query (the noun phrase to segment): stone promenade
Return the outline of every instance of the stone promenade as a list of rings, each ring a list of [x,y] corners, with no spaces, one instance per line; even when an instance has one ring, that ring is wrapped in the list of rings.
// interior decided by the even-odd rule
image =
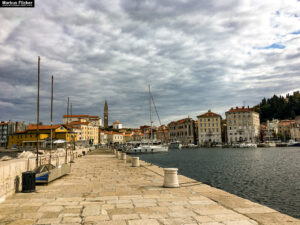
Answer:
[[[142,162],[139,168],[133,168],[129,162],[125,163],[117,159],[111,154],[93,154],[77,159],[72,166],[72,173],[47,185],[37,186],[36,193],[18,193],[10,197],[0,205],[0,224],[18,224],[22,225],[31,224],[77,224],[134,225],[184,224],[223,225],[256,225],[260,224],[281,225],[300,225],[300,221],[269,208],[244,199],[185,177],[179,175],[180,188],[163,188],[163,172],[162,168]]]

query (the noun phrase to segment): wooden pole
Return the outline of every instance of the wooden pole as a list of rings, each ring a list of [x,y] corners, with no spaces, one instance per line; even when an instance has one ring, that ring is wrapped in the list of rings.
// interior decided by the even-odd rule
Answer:
[[[68,96],[67,103],[67,125],[69,121],[69,98]]]
[[[65,163],[67,163],[67,134],[66,132],[65,139]],[[68,96],[67,103],[67,125],[69,121],[69,98]]]
[[[49,161],[50,161],[49,163],[51,164],[51,159],[53,147],[53,132],[52,128],[53,122],[53,84],[54,78],[52,74],[51,83],[51,114],[50,118],[51,134],[51,140],[50,153],[50,157]]]
[[[40,55],[38,58],[38,80],[37,97],[37,137],[36,152],[37,156],[36,157],[36,167],[38,167],[38,159],[39,145],[38,147],[39,143],[39,98],[40,82]]]

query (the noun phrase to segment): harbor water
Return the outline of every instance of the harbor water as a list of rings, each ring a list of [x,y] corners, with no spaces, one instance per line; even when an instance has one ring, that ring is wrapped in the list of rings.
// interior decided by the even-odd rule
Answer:
[[[188,149],[176,150],[170,149],[168,153],[160,154],[141,154],[137,155],[143,160],[165,168],[174,167],[180,169],[177,171],[181,174],[212,186],[253,201],[270,207],[281,212],[300,219],[300,147],[286,147],[284,148],[264,148],[250,149],[210,148]]]

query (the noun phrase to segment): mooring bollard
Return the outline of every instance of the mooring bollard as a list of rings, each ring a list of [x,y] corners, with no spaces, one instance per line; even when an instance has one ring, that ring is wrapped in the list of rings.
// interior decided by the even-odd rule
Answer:
[[[139,157],[132,157],[131,162],[132,160],[132,167],[139,167],[140,165],[139,161]]]
[[[121,153],[121,160],[126,160],[126,153]]]
[[[178,178],[178,174],[177,176],[178,169],[176,168],[164,168],[164,182],[163,186],[166,187],[174,188],[179,187]]]
[[[119,154],[119,152],[115,150],[115,156],[118,160]]]
[[[121,153],[122,152],[118,151],[118,159],[121,159]]]

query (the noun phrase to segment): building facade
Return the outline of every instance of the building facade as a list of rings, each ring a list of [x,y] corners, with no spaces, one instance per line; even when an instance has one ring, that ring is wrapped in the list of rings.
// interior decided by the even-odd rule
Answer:
[[[183,145],[193,144],[197,144],[197,136],[195,124],[196,124],[194,120],[188,117],[188,118],[183,119],[176,121],[172,121],[172,122],[168,124],[169,136],[169,141],[172,142],[178,141]]]
[[[102,145],[107,145],[108,143],[108,135],[105,133],[106,132],[100,129],[99,130],[99,138],[98,138],[99,140],[99,144]]]
[[[124,138],[123,133],[116,132],[110,131],[104,133],[107,134],[108,144],[112,145],[117,144],[123,144],[124,142]]]
[[[254,143],[259,141],[260,137],[260,123],[259,114],[248,107],[249,108],[243,107],[240,108],[238,107],[234,108],[232,108],[228,111],[226,112],[227,126],[228,143],[232,144],[233,143],[246,142],[250,142]]]
[[[155,132],[155,135],[156,139],[162,143],[169,143],[169,131],[167,126],[163,125],[159,126]]]
[[[292,124],[292,127],[290,131],[291,135],[291,139],[296,141],[299,142],[300,142],[300,122],[294,122],[296,123]]]
[[[65,140],[66,142],[73,143],[77,141],[77,134],[69,127],[65,125],[52,125],[54,126],[46,125],[40,125],[39,128],[39,132],[37,132],[37,126],[34,124],[30,124],[26,130],[24,131],[16,132],[15,134],[9,135],[8,146],[9,148],[13,147],[22,148],[35,148],[37,144],[37,134],[39,134],[39,143],[38,145],[42,147],[46,147],[46,144],[50,142],[51,134],[52,130],[52,134],[53,142],[57,140]]]
[[[94,126],[101,127],[102,125],[102,119],[98,116],[80,115],[64,115],[63,118],[63,123],[66,124],[71,124],[72,122],[76,122],[78,121],[83,122],[87,122],[92,123],[90,124]]]
[[[17,132],[26,130],[27,126],[25,122],[17,122],[19,121],[14,122],[10,120],[7,122],[1,122],[0,125],[0,147],[7,147],[8,145],[8,136]]]
[[[218,114],[214,113],[209,110],[209,111],[201,115],[197,116],[198,120],[198,135],[199,145],[203,145],[211,143],[222,143],[221,126],[222,117]]]
[[[8,135],[9,137],[8,130],[8,123],[7,123],[3,121],[3,122],[0,123],[0,147],[7,147],[8,141]]]
[[[265,135],[262,135],[263,139],[264,142],[268,141],[272,141],[277,140],[278,128],[279,120],[277,119],[270,120],[272,121],[267,120],[265,127],[262,127],[263,133]]]
[[[74,121],[70,123],[69,124],[76,129],[74,130],[76,131],[79,138],[78,137],[78,142],[83,142],[84,145],[97,145],[99,142],[99,127],[94,125],[90,122],[80,121]]]
[[[122,125],[117,119],[113,124],[113,129],[117,129],[118,130],[122,129]]]
[[[291,131],[293,131],[293,129],[292,129],[295,123],[296,123],[295,120],[281,120],[278,124],[278,138],[285,142],[291,139]]]

